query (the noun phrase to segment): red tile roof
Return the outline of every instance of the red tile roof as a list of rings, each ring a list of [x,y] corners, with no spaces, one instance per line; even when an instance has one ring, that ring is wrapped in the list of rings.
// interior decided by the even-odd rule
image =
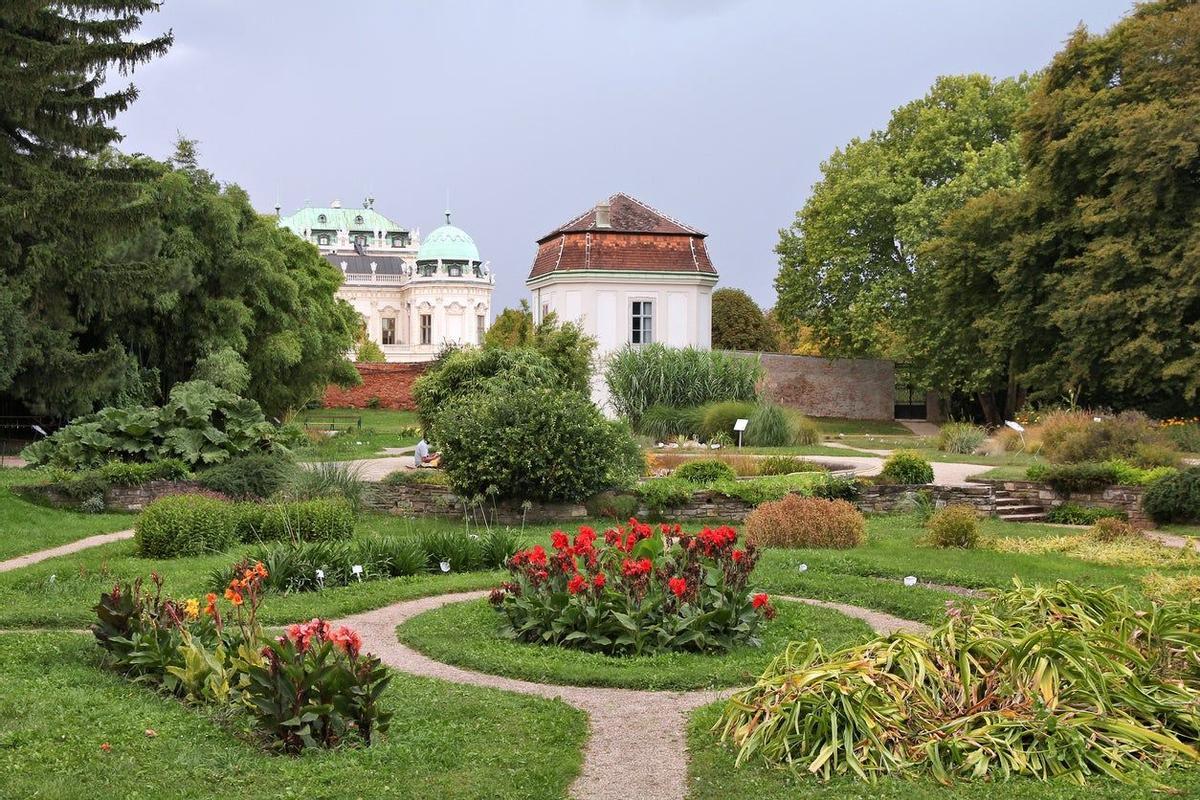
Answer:
[[[538,241],[539,247],[529,278],[533,279],[557,271],[591,270],[689,272],[715,275],[716,271],[709,258],[704,241],[706,234],[688,226],[627,195],[619,193],[609,198],[610,226],[598,227],[595,207],[576,217]]]

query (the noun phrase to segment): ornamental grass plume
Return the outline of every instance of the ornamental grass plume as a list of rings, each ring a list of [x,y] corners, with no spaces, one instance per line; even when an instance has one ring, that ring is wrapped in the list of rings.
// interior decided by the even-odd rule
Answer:
[[[872,781],[884,775],[929,776],[945,784],[964,778],[1063,778],[1082,784],[1088,776],[1103,775],[1129,781],[1175,764],[1200,761],[1195,745],[1200,735],[1200,631],[1195,624],[1197,605],[1191,602],[1149,603],[1120,589],[1091,589],[1061,581],[1052,586],[1015,586],[976,604],[952,608],[948,620],[926,636],[901,633],[827,653],[816,640],[792,643],[766,670],[755,686],[733,695],[714,729],[737,748],[737,765],[753,759],[808,772],[824,779],[845,774]]]

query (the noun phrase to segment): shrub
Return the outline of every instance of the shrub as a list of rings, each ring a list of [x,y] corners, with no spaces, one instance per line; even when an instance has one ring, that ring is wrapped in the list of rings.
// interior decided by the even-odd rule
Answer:
[[[149,504],[137,519],[134,526],[136,547],[139,555],[145,558],[161,559],[223,551],[237,542],[233,506],[227,502],[194,495],[175,495],[156,500]]]
[[[1052,462],[1063,463],[1098,462],[1114,459],[1127,459],[1140,466],[1172,466],[1178,458],[1170,446],[1170,440],[1145,415],[1135,411],[1126,411],[1114,416],[1102,416],[1098,423],[1093,413],[1059,411],[1049,414],[1039,427],[1044,455]]]
[[[751,688],[738,692],[726,706],[717,728],[736,747],[738,763],[759,759],[776,766],[806,766],[822,781],[838,775],[852,776],[1000,780],[1015,776],[1046,780],[1112,776],[1129,780],[1194,759],[1195,717],[1180,711],[1200,703],[1200,687],[1194,667],[1200,651],[1194,629],[1195,607],[1181,601],[1154,605],[1116,589],[1098,590],[1060,582],[1054,586],[1018,587],[995,595],[963,613],[953,613],[927,636],[883,636],[827,654],[817,640],[792,643]]]
[[[814,422],[798,412],[789,412],[790,428],[791,439],[790,444],[797,446],[812,446],[818,444],[820,440],[820,430]]]
[[[639,504],[638,496],[608,491],[595,495],[586,502],[586,508],[590,517],[612,519],[622,521],[637,516]]]
[[[360,509],[365,488],[360,478],[360,468],[351,462],[324,461],[308,464],[293,471],[292,478],[283,493],[290,499],[297,500],[330,499],[339,499],[345,502],[355,514]]]
[[[756,385],[763,371],[757,358],[733,355],[716,351],[691,348],[671,348],[657,343],[636,347],[627,347],[608,358],[604,376],[615,412],[637,424],[650,406],[667,406],[677,408],[697,407],[720,401],[753,401],[756,396]]]
[[[772,456],[758,460],[759,475],[781,475],[821,469],[820,465],[799,458],[787,456]]]
[[[843,500],[830,500],[788,494],[783,499],[762,503],[748,515],[744,523],[746,540],[760,547],[809,547],[847,549],[859,546],[866,538],[865,520],[855,507]]]
[[[678,408],[659,405],[648,407],[639,420],[636,429],[638,433],[652,438],[658,441],[670,441],[680,436],[691,438],[699,435],[702,410],[696,407]]]
[[[885,462],[880,477],[884,481],[897,484],[928,484],[933,482],[934,476],[932,466],[916,452],[905,450],[896,450]]]
[[[1200,422],[1196,421],[1186,422],[1179,420],[1171,420],[1164,423],[1162,430],[1165,435],[1172,443],[1177,450],[1192,453],[1200,453]]]
[[[113,461],[96,468],[76,471],[54,468],[48,470],[49,482],[54,488],[72,498],[90,499],[98,495],[103,499],[104,493],[113,486],[138,486],[154,480],[181,480],[191,476],[187,465],[176,459],[165,459],[148,463],[140,463]]]
[[[352,540],[305,542],[267,542],[250,549],[247,554],[247,560],[264,563],[269,575],[263,582],[264,590],[276,592],[304,592],[349,585],[361,581],[416,575],[427,570],[428,556],[414,536],[365,536]],[[236,576],[237,565],[212,570],[207,584],[218,591]],[[353,572],[354,565],[362,566],[361,574]]]
[[[1061,492],[1068,494],[1078,491],[1090,491],[1118,483],[1120,474],[1116,466],[1110,463],[1077,463],[1073,464],[1057,464],[1041,466],[1034,472],[1026,471],[1032,479],[1046,482]]]
[[[1091,525],[1101,519],[1109,518],[1123,519],[1125,515],[1121,512],[1115,509],[1096,507],[1085,507],[1069,503],[1065,503],[1051,509],[1046,516],[1047,522],[1058,524],[1077,525]]]
[[[514,555],[509,564],[511,578],[492,592],[490,600],[504,620],[507,635],[520,640],[620,655],[639,655],[673,651],[722,652],[740,645],[758,645],[757,628],[775,613],[766,594],[751,595],[746,586],[758,556],[752,544],[739,549],[736,531],[728,527],[705,529],[694,536],[682,531],[678,525],[656,528],[631,520],[628,526],[610,529],[601,540],[589,527],[581,527],[573,540],[560,531],[553,534],[551,553],[539,545]]]
[[[950,422],[942,426],[937,437],[937,449],[944,452],[959,454],[972,454],[978,451],[987,439],[987,433],[985,429],[979,426],[967,423]]]
[[[1109,517],[1098,519],[1089,531],[1089,535],[1098,542],[1106,543],[1137,538],[1141,538],[1141,533],[1125,520]]]
[[[652,514],[657,515],[670,508],[677,508],[686,504],[698,487],[694,484],[674,477],[648,479],[639,483],[634,488],[634,492],[640,500]]]
[[[972,507],[965,505],[949,505],[933,513],[926,524],[929,532],[929,540],[933,546],[941,548],[953,548],[972,549],[978,544],[979,536],[977,514]]]
[[[843,500],[852,502],[857,500],[861,494],[861,483],[856,479],[851,477],[837,476],[831,476],[828,480],[813,487],[812,493],[814,497],[830,500]]]
[[[1194,467],[1163,477],[1149,485],[1143,497],[1143,508],[1159,523],[1177,522],[1190,522],[1200,520],[1200,467]]]
[[[435,436],[443,448],[443,467],[455,491],[464,496],[493,496],[523,500],[578,501],[606,488],[631,484],[642,471],[642,455],[625,427],[605,419],[590,400],[577,392],[524,383],[500,381],[477,393],[449,402],[435,420]]]
[[[267,498],[284,488],[292,479],[295,468],[289,459],[280,454],[268,454],[264,453],[238,457],[204,471],[197,476],[197,480],[205,487],[234,498]]]
[[[714,459],[693,459],[684,463],[675,470],[673,474],[675,478],[697,484],[706,484],[721,480],[732,480],[737,477],[734,469],[724,462]]]
[[[178,459],[190,467],[221,463],[233,456],[282,448],[275,427],[267,422],[259,405],[205,381],[191,381],[173,386],[166,404],[161,407],[149,406],[107,407],[96,413],[78,418],[52,435],[25,448],[21,454],[30,464],[55,466],[71,469],[98,467],[108,461],[152,462],[164,459]]]
[[[709,440],[721,433],[731,436],[736,442],[736,436],[733,432],[736,421],[743,418],[748,419],[753,413],[756,407],[753,403],[734,401],[725,401],[704,406],[700,426],[700,430],[702,438]]]
[[[793,432],[789,416],[781,406],[771,403],[759,403],[753,410],[748,418],[748,424],[745,436],[745,444],[756,447],[786,446],[793,442]]]
[[[449,480],[445,472],[440,470],[424,469],[406,469],[392,472],[383,478],[382,483],[389,485],[426,485],[449,486]]]
[[[437,360],[413,383],[413,395],[424,430],[431,433],[436,417],[449,404],[485,389],[495,381],[503,379],[532,386],[562,388],[562,378],[548,358],[530,348],[503,349],[497,348],[473,349],[455,349]]]

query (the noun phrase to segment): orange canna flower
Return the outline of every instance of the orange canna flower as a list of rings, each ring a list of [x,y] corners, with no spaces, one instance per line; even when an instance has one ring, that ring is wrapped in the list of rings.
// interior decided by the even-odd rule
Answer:
[[[240,592],[231,586],[230,588],[226,590],[225,595],[226,599],[230,601],[235,606],[240,606],[243,602],[243,598]]]
[[[206,602],[205,613],[210,616],[215,616],[216,610],[217,594],[209,592],[206,596]]]
[[[264,579],[268,577],[268,572],[261,561],[256,563],[254,570],[255,574],[260,578]]]

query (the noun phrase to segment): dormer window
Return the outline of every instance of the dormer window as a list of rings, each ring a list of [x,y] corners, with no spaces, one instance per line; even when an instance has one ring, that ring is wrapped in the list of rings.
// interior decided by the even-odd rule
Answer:
[[[461,265],[457,264],[448,264],[448,274],[452,277],[462,277],[462,269]]]
[[[363,218],[360,214],[355,217],[355,224],[362,224],[363,222]]]
[[[354,239],[355,243],[361,246],[365,246],[367,244],[367,240],[365,235],[356,235]]]
[[[328,246],[330,242],[329,236],[324,234],[317,236],[317,244],[324,246]]]
[[[322,214],[318,216],[318,222],[323,224],[327,222],[327,218],[326,215]]]
[[[401,236],[396,236],[392,238],[392,247],[403,247],[403,240]]]
[[[426,263],[419,266],[420,274],[424,277],[431,277],[437,269],[435,264]]]

